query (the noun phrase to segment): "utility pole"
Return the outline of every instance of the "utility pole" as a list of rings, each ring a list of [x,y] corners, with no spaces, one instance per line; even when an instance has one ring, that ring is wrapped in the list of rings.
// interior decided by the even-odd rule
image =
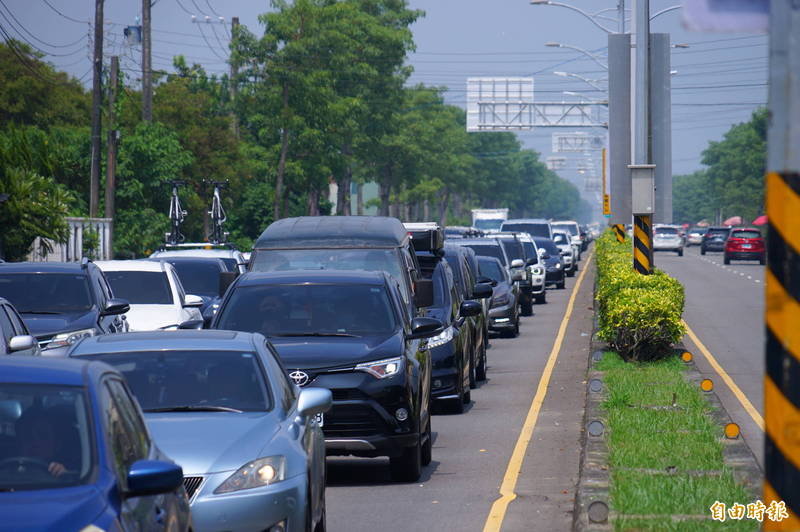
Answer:
[[[151,39],[151,0],[142,0],[142,119],[147,122],[152,122],[152,102],[153,98],[152,87]]]
[[[769,121],[767,154],[766,207],[769,226],[767,248],[766,293],[766,376],[764,382],[764,416],[766,428],[764,438],[764,472],[763,501],[765,505],[785,503],[789,518],[778,522],[764,520],[764,530],[799,530],[800,523],[800,443],[797,437],[800,418],[800,342],[797,317],[800,306],[800,286],[798,280],[800,269],[800,162],[800,24],[800,7],[796,0],[771,0],[770,7],[769,40]]]
[[[91,123],[91,152],[90,185],[89,217],[97,217],[99,204],[99,181],[101,161],[101,116],[102,94],[103,20],[103,14],[104,0],[95,0],[94,54],[93,59],[93,81]]]
[[[105,199],[105,217],[112,220],[111,225],[109,243],[109,248],[113,251],[113,231],[115,212],[115,180],[116,164],[117,142],[117,131],[115,128],[115,105],[117,93],[119,66],[119,57],[114,55],[111,59],[110,86],[108,101],[108,119],[106,176]]]
[[[232,106],[232,128],[235,136],[238,138],[240,134],[238,118],[236,113],[235,106],[238,90],[238,83],[237,79],[238,75],[238,62],[229,59],[230,63],[230,98]],[[238,26],[239,26],[239,17],[232,17],[231,22],[231,33],[232,41],[231,46],[235,45]]]
[[[625,19],[626,15],[625,8],[625,0],[618,0],[617,6],[618,14],[618,33],[623,34],[625,33]]]
[[[609,79],[608,83],[609,107],[609,164],[610,178],[611,224],[630,224],[632,220],[631,199],[631,172],[630,168],[631,154],[631,34],[608,34],[608,43]]]
[[[650,121],[650,17],[649,0],[636,0],[635,18],[636,22],[635,77],[635,103],[633,128],[634,142],[633,164],[631,166],[631,199],[634,222],[634,246],[633,250],[635,271],[645,275],[650,274],[653,266],[652,237],[652,216],[654,209],[654,174],[655,166],[651,164]]]

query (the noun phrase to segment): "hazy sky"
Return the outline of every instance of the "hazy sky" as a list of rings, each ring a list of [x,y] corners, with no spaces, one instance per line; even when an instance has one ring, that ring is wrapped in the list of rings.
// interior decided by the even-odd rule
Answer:
[[[538,100],[575,100],[575,96],[563,95],[563,91],[583,92],[590,97],[604,97],[603,93],[582,81],[553,75],[553,71],[566,71],[586,77],[605,88],[606,73],[597,63],[577,52],[543,46],[548,40],[581,47],[604,57],[606,50],[606,34],[579,14],[557,6],[531,6],[528,0],[409,0],[412,7],[427,12],[413,27],[417,50],[409,59],[416,71],[409,82],[449,87],[447,101],[464,107],[466,78],[472,76],[534,76]],[[683,31],[679,10],[667,13],[653,20],[651,32],[669,32],[673,43],[689,43],[690,48],[672,50],[673,88],[673,173],[688,173],[700,168],[700,155],[710,140],[719,140],[731,124],[747,120],[757,104],[766,104],[767,36],[761,35],[711,34]],[[255,33],[261,33],[256,16],[269,8],[266,0],[156,0],[153,9],[153,67],[171,70],[172,56],[183,53],[189,62],[201,62],[209,72],[225,72],[230,17],[236,16]],[[93,20],[94,0],[0,0],[0,23],[10,34],[21,37],[50,54],[46,59],[90,84],[91,27],[87,21]],[[137,0],[105,0],[106,39],[105,56],[121,55],[123,68],[135,83],[139,76],[141,50],[125,45],[123,27],[135,24],[142,3]],[[519,135],[524,145],[541,151],[543,159],[550,155],[552,129],[542,128]],[[590,12],[617,6],[614,0],[561,0]],[[651,14],[673,5],[681,0],[651,0]],[[580,184],[574,161],[560,174]],[[192,23],[192,13],[199,19],[224,17],[225,23]],[[614,21],[600,20],[615,30]],[[615,18],[615,9],[603,14]]]

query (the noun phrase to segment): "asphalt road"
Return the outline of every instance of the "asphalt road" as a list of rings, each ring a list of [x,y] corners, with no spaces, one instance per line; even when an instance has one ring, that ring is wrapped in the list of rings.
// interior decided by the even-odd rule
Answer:
[[[330,531],[383,532],[417,530],[449,530],[482,531],[498,491],[561,323],[576,278],[568,278],[566,290],[549,290],[547,304],[535,306],[535,316],[522,318],[521,335],[515,339],[493,338],[488,355],[488,380],[472,391],[472,403],[463,415],[435,415],[431,421],[434,434],[433,459],[418,483],[400,484],[389,481],[388,459],[329,458],[327,498],[328,526]],[[591,275],[587,275],[575,304],[576,311],[565,336],[564,353],[559,359],[522,467],[517,490],[518,496],[509,506],[502,530],[568,530],[571,526],[575,484],[577,480],[584,392],[582,381],[585,375],[591,322]]]
[[[734,261],[729,265],[724,265],[722,253],[707,252],[705,256],[700,255],[699,247],[686,248],[683,258],[673,253],[656,252],[655,265],[684,283],[686,297],[685,320],[701,341],[763,417],[764,341],[764,291],[765,267],[754,261]],[[763,468],[763,432],[695,346],[693,350],[698,369],[714,381],[716,392],[732,418],[742,429],[743,437]],[[692,342],[687,338],[686,345],[691,346]]]

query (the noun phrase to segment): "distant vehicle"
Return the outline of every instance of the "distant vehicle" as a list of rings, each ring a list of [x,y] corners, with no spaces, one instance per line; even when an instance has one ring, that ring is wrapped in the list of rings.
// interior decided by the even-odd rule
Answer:
[[[652,243],[654,251],[672,251],[676,252],[678,256],[683,256],[684,250],[684,240],[677,228],[671,226],[661,225],[655,225],[653,229],[653,241]]]
[[[500,208],[498,209],[472,209],[472,225],[478,229],[485,232],[499,231],[503,222],[508,219],[508,213],[509,209],[505,208]]]
[[[572,243],[579,247],[578,261],[580,258],[580,252],[585,251],[589,243],[585,233],[576,221],[555,221],[551,223],[552,229],[557,229],[566,230],[571,235]]]
[[[537,247],[540,251],[540,257],[546,266],[546,275],[545,280],[546,284],[553,284],[559,289],[565,289],[565,280],[564,261],[562,260],[561,251],[556,245],[551,238],[539,237],[534,237]]]
[[[202,325],[202,316],[200,309],[204,303],[203,297],[186,293],[174,268],[170,263],[163,261],[158,262],[141,260],[116,260],[114,261],[100,261],[96,263],[104,273],[115,294],[129,301],[130,309],[126,315],[130,331],[138,331],[164,329],[176,329],[180,326],[189,322],[195,322],[198,326]]]
[[[201,297],[203,301],[200,311],[204,320],[208,324],[217,310],[222,296],[232,280],[239,275],[235,266],[231,268],[223,259],[213,257],[175,256],[173,257],[161,257],[149,260],[157,262],[166,262],[173,266],[183,287],[189,293]]]
[[[572,242],[571,235],[566,231],[557,229],[553,231],[553,241],[560,251],[564,264],[564,269],[567,276],[572,277],[574,276],[577,269],[578,244],[573,245]]]
[[[532,273],[528,266],[532,264],[527,258],[525,249],[520,239],[517,235],[528,235],[525,233],[497,233],[494,237],[501,242],[511,263],[511,272],[512,279],[519,284],[520,290],[520,299],[521,313],[524,317],[533,315],[533,302],[534,298],[532,280]]]
[[[313,270],[359,270],[387,272],[398,280],[405,305],[410,315],[423,315],[423,309],[432,303],[432,282],[420,275],[418,262],[408,232],[397,218],[370,216],[321,216],[289,218],[276,221],[266,228],[255,244],[249,267],[254,272]]]
[[[703,236],[707,230],[706,227],[695,226],[690,228],[687,232],[686,243],[687,246],[698,245],[702,244]]]
[[[519,307],[519,288],[511,279],[508,272],[496,258],[485,256],[479,256],[480,274],[492,280],[493,290],[493,296],[491,300],[490,319],[489,327],[492,331],[502,333],[515,338],[519,333],[520,318]]]
[[[501,231],[506,232],[522,232],[527,233],[532,237],[542,237],[552,239],[552,227],[550,222],[545,219],[535,219],[514,219],[505,221],[501,227]]]
[[[0,355],[25,355],[36,356],[41,355],[41,350],[35,338],[31,335],[23,321],[11,303],[0,296]]]
[[[130,309],[127,300],[116,298],[103,273],[93,262],[85,259],[79,263],[44,262],[30,263],[5,263],[0,266],[0,297],[4,297],[14,305],[31,333],[35,336],[44,356],[63,356],[69,346],[84,337],[127,331],[129,326],[123,315]]]
[[[324,417],[322,425],[328,455],[351,455],[367,457],[388,456],[393,480],[412,482],[418,480],[422,467],[431,462],[432,440],[430,412],[431,356],[424,340],[443,333],[442,321],[428,317],[410,317],[407,313],[398,279],[385,272],[304,270],[283,272],[248,272],[231,285],[211,328],[263,333],[274,344],[289,375],[298,386],[327,388],[333,393],[333,407]]]
[[[469,226],[448,226],[444,228],[444,232],[447,238],[463,238],[480,237],[485,235],[485,232],[475,227]]]
[[[707,251],[716,251],[723,252],[725,248],[725,243],[730,232],[730,227],[709,227],[703,237],[701,244],[701,254],[705,255]]]
[[[193,527],[181,468],[168,458],[150,436],[140,410],[121,374],[106,364],[68,359],[45,359],[29,357],[1,357],[0,362],[2,408],[0,414],[0,516],[5,530],[115,530],[186,531]],[[208,435],[206,431],[200,441],[207,442]]]
[[[192,516],[196,530],[218,530],[220,509],[225,508],[225,530],[284,530],[296,532],[325,530],[325,480],[324,443],[316,418],[331,406],[330,391],[318,389],[298,390],[289,379],[274,350],[262,335],[228,331],[203,331],[142,332],[116,336],[112,342],[83,341],[70,351],[71,357],[105,362],[123,374],[143,411],[146,423],[157,444],[183,467],[183,483],[190,499]]]
[[[168,245],[150,255],[150,258],[158,258],[156,259],[183,257],[200,258],[216,258],[221,260],[225,263],[227,270],[233,272],[244,273],[247,269],[247,260],[242,253],[230,244],[192,243],[182,243],[184,244]]]
[[[724,263],[729,265],[731,260],[758,260],[761,265],[765,264],[766,260],[766,252],[765,243],[760,231],[755,228],[735,228],[731,230],[725,243],[724,256]]]
[[[527,268],[530,273],[531,285],[531,293],[535,302],[539,304],[546,303],[546,293],[545,282],[546,268],[539,257],[539,253],[534,240],[528,233],[516,233],[518,239],[522,244],[525,254],[525,260]]]

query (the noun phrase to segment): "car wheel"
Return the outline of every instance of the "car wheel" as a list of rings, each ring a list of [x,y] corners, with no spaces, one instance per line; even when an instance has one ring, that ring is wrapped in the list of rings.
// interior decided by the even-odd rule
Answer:
[[[556,288],[559,289],[565,289],[565,281],[563,277],[562,278],[559,282],[556,283]]]
[[[705,248],[701,246],[701,255],[705,255],[706,254],[706,250]]]
[[[314,528],[312,532],[326,532],[326,501],[324,492],[323,490],[322,503],[322,507],[320,519]]]
[[[457,414],[462,414],[464,411],[464,404],[469,402],[469,399],[466,398],[468,392],[465,394],[465,388],[462,377],[461,382],[458,386],[458,393],[456,398],[450,400],[450,413]]]
[[[486,380],[487,366],[487,351],[485,341],[482,345],[480,356],[480,361],[477,366],[476,371],[476,380],[481,381]]]
[[[421,474],[422,462],[422,448],[421,439],[422,435],[421,433],[415,446],[405,448],[400,456],[390,457],[390,470],[392,480],[398,482],[414,482],[418,480]]]
[[[726,257],[724,257],[723,261],[725,265],[729,265],[730,263],[730,258]]]
[[[544,292],[541,294],[536,296],[536,300],[537,304],[544,304],[547,302],[546,299],[546,292]]]
[[[680,249],[676,250],[678,256],[682,257],[684,252],[683,248],[678,248]]]
[[[533,298],[532,296],[529,298],[527,298],[521,302],[521,312],[523,316],[529,316],[533,315]]]
[[[570,277],[574,277],[575,273],[575,271],[576,270],[572,269],[571,270],[567,272],[567,276]]]
[[[427,436],[426,443],[422,445],[421,452],[421,465],[426,466],[430,464],[432,460],[432,440],[431,419],[429,415],[427,426],[426,434]]]

